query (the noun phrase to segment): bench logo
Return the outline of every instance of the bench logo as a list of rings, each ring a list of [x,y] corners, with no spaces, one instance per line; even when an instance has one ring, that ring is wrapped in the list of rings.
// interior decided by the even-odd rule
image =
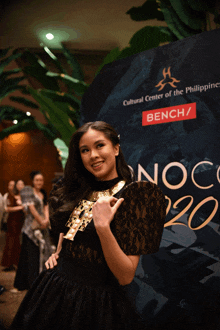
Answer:
[[[142,126],[152,125],[171,122],[187,120],[196,118],[196,103],[187,103],[189,104],[178,105],[159,109],[144,111],[142,113]]]
[[[175,78],[171,76],[170,67],[169,67],[166,72],[166,68],[163,69],[163,76],[164,78],[156,85],[154,86],[158,88],[158,91],[160,91],[164,88],[166,84],[168,84],[172,87],[174,88],[178,87],[174,84],[180,82],[180,80],[178,80]]]

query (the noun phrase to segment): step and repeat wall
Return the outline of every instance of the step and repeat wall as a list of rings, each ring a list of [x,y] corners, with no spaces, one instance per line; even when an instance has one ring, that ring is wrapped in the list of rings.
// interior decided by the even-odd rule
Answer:
[[[167,214],[160,249],[156,254],[141,256],[135,279],[129,287],[129,292],[136,300],[137,309],[149,325],[176,325],[178,329],[196,329],[197,325],[204,329],[211,329],[211,324],[218,324],[220,320],[220,226],[219,212],[220,188],[220,38],[220,29],[200,34],[125,58],[105,66],[93,82],[82,100],[81,115],[81,123],[98,120],[102,120],[111,124],[120,134],[121,146],[127,162],[134,169],[137,179],[151,181],[159,185],[166,196],[167,204]]]

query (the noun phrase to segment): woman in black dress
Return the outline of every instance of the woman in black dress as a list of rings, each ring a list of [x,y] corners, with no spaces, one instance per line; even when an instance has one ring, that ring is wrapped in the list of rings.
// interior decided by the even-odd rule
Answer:
[[[20,291],[27,290],[29,289],[42,270],[45,262],[51,254],[53,250],[48,228],[49,224],[49,206],[48,208],[46,193],[42,188],[44,184],[44,178],[41,172],[37,171],[32,171],[30,175],[32,180],[33,186],[26,186],[20,191],[21,201],[24,209],[25,215],[24,223],[21,230],[22,234],[22,241],[20,257],[14,283],[14,288],[9,291],[16,293]]]
[[[139,260],[141,254],[152,253],[158,250],[162,234],[165,215],[165,201],[163,193],[156,185],[148,182],[132,182],[132,176],[129,167],[126,163],[120,148],[118,135],[111,126],[103,122],[92,122],[84,125],[73,134],[69,149],[69,156],[65,167],[64,178],[55,185],[50,195],[50,218],[52,230],[60,233],[57,251],[50,257],[46,263],[47,270],[43,271],[28,292],[22,303],[12,324],[11,329],[21,329],[92,330],[113,330],[138,329],[144,325],[139,322],[133,306],[126,295],[125,288],[133,280]]]

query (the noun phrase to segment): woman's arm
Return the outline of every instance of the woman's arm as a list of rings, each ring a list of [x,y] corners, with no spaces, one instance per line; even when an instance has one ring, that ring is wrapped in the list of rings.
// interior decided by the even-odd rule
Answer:
[[[44,214],[46,221],[47,219],[49,223],[49,208],[48,204],[46,205],[44,205]]]
[[[60,232],[59,239],[57,246],[57,249],[55,253],[51,255],[47,261],[46,260],[45,265],[47,269],[52,268],[50,269],[55,268],[53,267],[57,265],[57,259],[59,258],[59,254],[62,248],[63,237],[64,235],[65,234],[61,233]]]
[[[40,224],[42,229],[44,229],[48,227],[49,223],[49,221],[48,220],[43,218],[37,211],[34,205],[32,204],[28,206],[31,213],[36,220]]]
[[[23,206],[15,206],[11,207],[13,206],[9,207],[11,206],[6,206],[5,209],[5,211],[11,213],[12,212],[16,212],[22,210],[23,210]]]
[[[129,284],[133,280],[140,256],[126,255],[122,250],[118,244],[116,239],[113,234],[110,228],[110,224],[113,218],[116,211],[123,201],[123,199],[118,200],[113,197],[103,197],[96,202],[93,207],[93,218],[97,233],[99,237],[104,255],[106,261],[110,269],[121,285],[125,285]]]
[[[130,283],[133,279],[135,275],[136,269],[137,268],[140,256],[132,255],[128,256],[122,251],[109,227],[101,230],[97,230],[100,240],[105,259],[110,269],[121,285],[126,285]]]

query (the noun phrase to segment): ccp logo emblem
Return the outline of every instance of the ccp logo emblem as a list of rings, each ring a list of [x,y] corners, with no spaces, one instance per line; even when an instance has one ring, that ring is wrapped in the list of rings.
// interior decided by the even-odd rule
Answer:
[[[166,84],[168,84],[172,87],[174,88],[178,87],[174,84],[180,82],[180,80],[178,80],[175,78],[171,76],[170,67],[169,67],[166,72],[166,68],[163,69],[163,76],[164,78],[156,85],[154,86],[158,88],[158,91],[160,91],[164,88]]]

